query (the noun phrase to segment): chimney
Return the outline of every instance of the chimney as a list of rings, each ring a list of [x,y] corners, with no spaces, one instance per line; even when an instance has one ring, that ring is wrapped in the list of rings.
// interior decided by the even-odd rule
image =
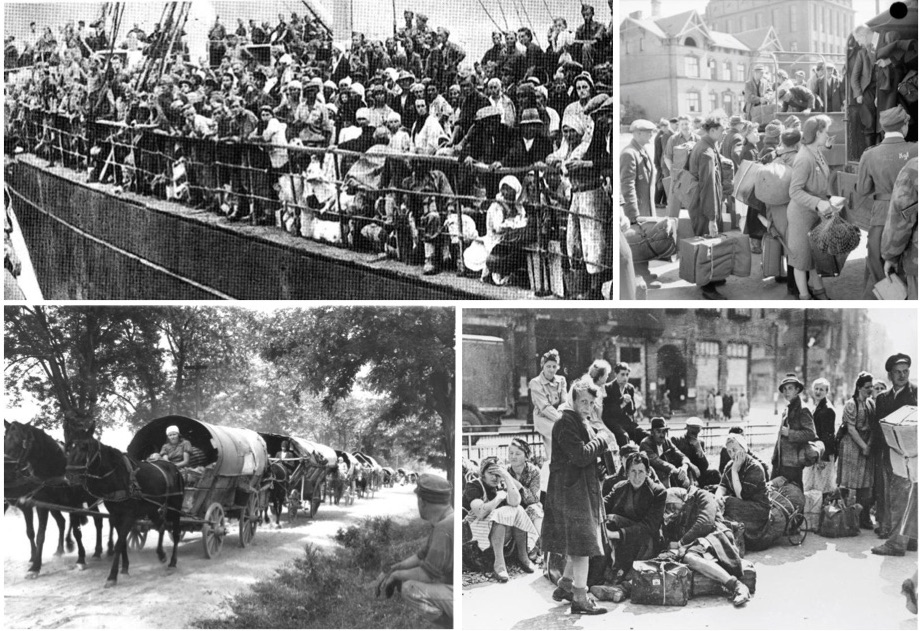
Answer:
[[[661,17],[661,0],[651,0],[651,15],[652,19],[657,19]]]
[[[635,11],[628,14],[629,18],[637,20],[641,20],[643,17],[643,11],[639,10],[641,11]]]

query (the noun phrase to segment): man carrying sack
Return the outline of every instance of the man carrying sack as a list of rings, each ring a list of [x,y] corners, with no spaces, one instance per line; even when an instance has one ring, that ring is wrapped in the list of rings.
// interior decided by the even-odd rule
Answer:
[[[918,157],[918,143],[906,142],[905,137],[910,121],[909,115],[901,105],[881,111],[879,118],[880,123],[885,132],[884,140],[879,144],[866,150],[859,161],[857,189],[858,194],[873,199],[870,219],[863,299],[874,300],[873,287],[885,277],[884,266],[881,250],[882,234],[888,215],[888,211],[896,178],[909,159]]]

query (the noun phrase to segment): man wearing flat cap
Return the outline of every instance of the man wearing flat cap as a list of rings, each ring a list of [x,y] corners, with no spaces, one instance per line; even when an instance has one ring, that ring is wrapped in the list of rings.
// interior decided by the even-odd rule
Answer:
[[[908,547],[916,550],[917,529],[915,504],[908,510],[907,502],[912,489],[910,481],[894,474],[888,446],[878,423],[873,428],[873,448],[872,459],[877,463],[874,488],[878,526],[876,532],[880,538],[889,538],[885,544],[872,549],[873,554],[902,556]],[[876,397],[876,418],[881,420],[904,406],[917,406],[917,387],[909,383],[911,358],[903,353],[897,353],[886,359],[885,366],[891,385],[890,389]],[[913,513],[912,524],[908,523],[904,536],[900,532],[900,520],[906,512]],[[915,502],[917,490],[914,482],[913,496]]]
[[[686,424],[685,434],[673,440],[674,445],[687,457],[690,463],[689,471],[691,475],[691,481],[700,487],[719,483],[720,475],[718,471],[710,469],[704,443],[699,437],[702,426],[702,422],[700,418],[694,416],[687,419]]]
[[[451,502],[451,485],[444,477],[426,473],[419,476],[416,490],[419,516],[433,527],[424,546],[416,553],[406,559],[391,566],[388,572],[377,584],[377,597],[383,594],[390,598],[395,590],[400,591],[403,599],[428,619],[452,629],[453,615],[453,542],[454,520]]]
[[[753,67],[753,73],[751,78],[746,81],[743,92],[745,99],[745,103],[743,112],[746,117],[751,118],[754,107],[771,101],[766,97],[768,89],[767,83],[764,79],[764,65],[758,64]]]
[[[881,253],[884,260],[884,270],[886,274],[898,273],[899,266],[906,279],[908,300],[918,300],[918,230],[917,213],[918,191],[918,162],[915,156],[902,168],[895,182],[885,224],[882,235]]]
[[[668,436],[668,425],[663,417],[654,417],[651,421],[651,434],[642,440],[639,446],[640,450],[648,456],[651,467],[655,470],[662,483],[666,487],[678,487],[686,489],[691,485],[689,474],[691,463],[684,453],[677,448]]]
[[[668,141],[674,132],[668,119],[661,118],[658,123],[658,132],[655,136],[654,143],[654,161],[656,176],[654,198],[655,207],[663,207],[667,205],[667,192],[664,186],[664,179],[669,176],[669,171],[664,162],[664,154]]]
[[[875,285],[885,277],[884,262],[881,253],[882,234],[887,218],[895,181],[900,171],[909,160],[918,156],[917,143],[905,141],[905,136],[911,118],[901,104],[880,112],[879,121],[885,134],[881,143],[866,150],[860,158],[856,192],[873,200],[870,218],[863,299],[872,300],[874,296],[872,291]]]
[[[622,151],[620,157],[620,192],[624,202],[623,212],[631,225],[637,225],[639,216],[647,217],[654,216],[652,204],[652,193],[653,162],[647,150],[652,135],[656,129],[653,122],[643,119],[636,119],[629,127],[634,139]],[[637,274],[643,277],[648,288],[657,289],[661,287],[656,278],[649,270],[647,262],[634,262]]]

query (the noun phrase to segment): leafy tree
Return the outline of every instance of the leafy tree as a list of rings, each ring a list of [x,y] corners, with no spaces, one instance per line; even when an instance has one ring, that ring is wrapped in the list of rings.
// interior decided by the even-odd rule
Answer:
[[[445,308],[401,307],[397,308],[361,307],[322,307],[308,312],[288,310],[277,312],[268,324],[264,357],[276,365],[281,373],[297,378],[302,389],[320,397],[327,410],[334,412],[337,402],[347,399],[358,385],[367,390],[386,396],[386,402],[379,412],[378,425],[385,427],[403,426],[404,438],[415,431],[418,441],[410,441],[414,456],[446,470],[453,478],[455,365],[455,329],[454,310]],[[293,397],[300,397],[296,388]]]

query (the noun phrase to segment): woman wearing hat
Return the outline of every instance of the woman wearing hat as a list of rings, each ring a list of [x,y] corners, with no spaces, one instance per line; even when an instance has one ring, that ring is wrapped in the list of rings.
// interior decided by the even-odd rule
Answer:
[[[869,510],[871,504],[874,481],[874,464],[870,456],[873,442],[872,427],[876,422],[876,411],[873,396],[874,377],[864,370],[857,377],[853,395],[845,404],[842,416],[846,432],[840,441],[838,468],[839,486],[855,491],[855,499],[863,508],[860,518],[860,528],[873,529]]]
[[[804,406],[800,396],[804,389],[804,384],[792,373],[788,373],[779,386],[779,391],[789,404],[784,411],[780,429],[772,460],[773,479],[782,476],[789,482],[802,486],[802,473],[805,463],[801,453],[808,443],[817,439],[813,417],[810,410]]]
[[[508,472],[518,485],[518,490],[521,496],[521,505],[534,525],[537,532],[541,532],[543,519],[543,506],[540,500],[541,488],[541,477],[540,470],[531,460],[532,454],[531,447],[523,438],[515,437],[508,448]]]
[[[545,461],[546,467],[551,460],[552,448],[552,437],[553,425],[561,418],[562,414],[559,408],[565,401],[567,394],[566,380],[564,376],[556,374],[560,367],[560,358],[557,349],[552,349],[543,354],[540,361],[541,365],[541,371],[539,375],[531,379],[529,383],[530,396],[533,406],[533,421],[535,430],[544,438]]]
[[[716,498],[724,498],[724,515],[725,519],[745,524],[745,534],[755,537],[766,525],[771,508],[767,494],[765,465],[758,460],[749,452],[747,442],[742,433],[729,433],[726,439],[725,448],[730,459],[722,470],[719,485],[716,491]]]
[[[509,579],[505,561],[505,541],[511,539],[514,543],[520,565],[527,572],[533,572],[534,568],[529,559],[528,552],[535,545],[539,535],[521,503],[520,485],[498,461],[497,456],[489,456],[481,461],[479,478],[468,482],[464,489],[462,500],[465,518],[480,551],[485,552],[491,548],[494,556],[493,568],[495,579],[506,583]]]
[[[789,228],[787,238],[789,264],[793,267],[800,300],[818,299],[829,300],[820,275],[817,271],[808,234],[820,221],[822,217],[828,217],[834,212],[828,200],[830,191],[829,182],[831,173],[822,153],[822,148],[831,145],[831,140],[828,132],[831,124],[830,118],[825,115],[819,115],[808,119],[803,126],[802,143],[792,168],[788,214]]]
[[[177,426],[171,424],[166,431],[167,441],[156,455],[160,458],[166,459],[181,468],[189,466],[192,446],[188,440],[181,438],[179,430]]]

